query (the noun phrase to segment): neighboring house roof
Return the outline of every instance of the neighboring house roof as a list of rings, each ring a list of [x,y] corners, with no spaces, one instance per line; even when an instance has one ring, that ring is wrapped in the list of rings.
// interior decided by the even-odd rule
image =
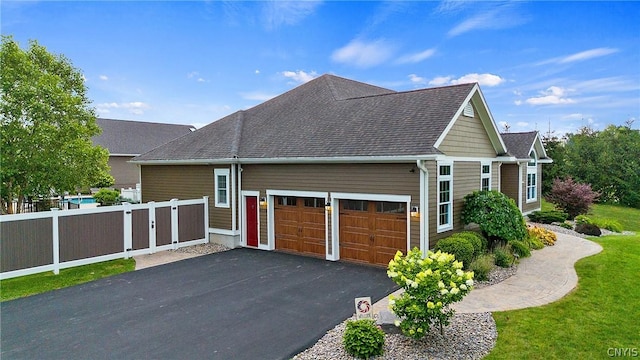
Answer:
[[[419,156],[442,154],[434,145],[474,94],[481,97],[478,84],[466,84],[402,92],[398,92],[330,75],[324,75],[272,99],[247,110],[237,112],[212,123],[194,132],[135,158],[134,162],[149,163],[190,162],[194,163],[239,158],[244,160],[334,158]],[[501,141],[496,129],[497,142]]]
[[[540,139],[538,131],[529,131],[531,132],[509,133],[502,133],[501,135],[510,155],[519,160],[529,160],[531,151],[535,149],[539,159],[546,159],[548,158]]]
[[[99,145],[109,150],[110,155],[125,155],[134,156],[139,155],[171,141],[175,139],[191,133],[196,129],[190,125],[171,124],[120,120],[97,118],[97,124],[102,130],[101,134],[93,138],[94,144]]]

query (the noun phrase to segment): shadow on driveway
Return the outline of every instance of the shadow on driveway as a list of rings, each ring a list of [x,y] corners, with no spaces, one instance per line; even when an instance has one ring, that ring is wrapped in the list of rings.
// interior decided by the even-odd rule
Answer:
[[[354,313],[354,297],[370,296],[374,302],[396,289],[395,284],[387,278],[385,269],[250,249],[236,249],[119,275],[85,284],[0,304],[2,359],[68,359],[73,358],[96,359],[287,359],[312,345],[330,329]]]

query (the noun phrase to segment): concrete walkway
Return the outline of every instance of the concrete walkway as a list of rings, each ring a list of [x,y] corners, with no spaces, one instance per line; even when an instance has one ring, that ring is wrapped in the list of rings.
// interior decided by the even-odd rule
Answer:
[[[557,233],[558,240],[554,246],[548,246],[540,250],[532,251],[532,257],[521,259],[516,274],[500,283],[480,289],[472,290],[461,302],[454,304],[454,309],[459,313],[475,313],[513,310],[544,305],[555,301],[563,297],[575,288],[578,282],[578,277],[575,271],[574,265],[577,260],[599,253],[603,249],[599,244],[575,236]],[[379,313],[380,319],[384,322],[392,322],[393,314],[388,311],[388,296],[374,305],[373,309],[374,313]],[[399,295],[402,289],[393,294]]]
[[[199,256],[204,254],[188,253],[184,253],[164,250],[151,254],[147,254],[134,257],[135,263],[135,270],[139,270],[155,266],[166,264]]]

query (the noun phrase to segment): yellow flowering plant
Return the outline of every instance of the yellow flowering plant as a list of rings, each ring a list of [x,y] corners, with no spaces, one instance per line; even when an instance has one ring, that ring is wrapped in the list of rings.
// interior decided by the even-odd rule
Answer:
[[[449,305],[462,299],[473,287],[474,283],[473,279],[474,275],[472,271],[462,271],[463,265],[460,261],[456,261],[453,255],[439,251],[435,252],[429,251],[424,259],[422,253],[418,248],[413,248],[405,257],[399,250],[389,264],[387,274],[393,281],[405,290],[400,297],[389,296],[389,309],[401,319],[395,322],[405,336],[420,340],[429,330],[431,325],[436,324],[440,326],[440,332],[444,335],[444,326],[448,325],[455,312]]]

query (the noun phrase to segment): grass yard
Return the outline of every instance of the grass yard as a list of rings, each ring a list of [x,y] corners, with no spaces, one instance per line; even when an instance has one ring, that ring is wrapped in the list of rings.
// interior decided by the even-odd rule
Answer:
[[[0,301],[5,301],[13,299],[37,294],[53,290],[80,284],[125,272],[132,271],[135,269],[135,260],[131,259],[120,259],[109,261],[60,270],[60,275],[54,275],[53,272],[48,272],[24,276],[0,281]]]
[[[636,231],[636,235],[628,236],[614,235],[593,239],[603,246],[603,251],[599,254],[580,260],[576,265],[576,270],[579,277],[578,287],[563,299],[548,305],[536,308],[494,313],[499,335],[496,346],[486,359],[556,359],[579,358],[590,359],[609,358],[613,348],[623,348],[640,350],[639,324],[640,314],[640,279],[638,275],[640,267],[640,210],[608,205],[595,205],[589,215],[592,219],[601,218],[615,219],[620,222],[626,230]]]

